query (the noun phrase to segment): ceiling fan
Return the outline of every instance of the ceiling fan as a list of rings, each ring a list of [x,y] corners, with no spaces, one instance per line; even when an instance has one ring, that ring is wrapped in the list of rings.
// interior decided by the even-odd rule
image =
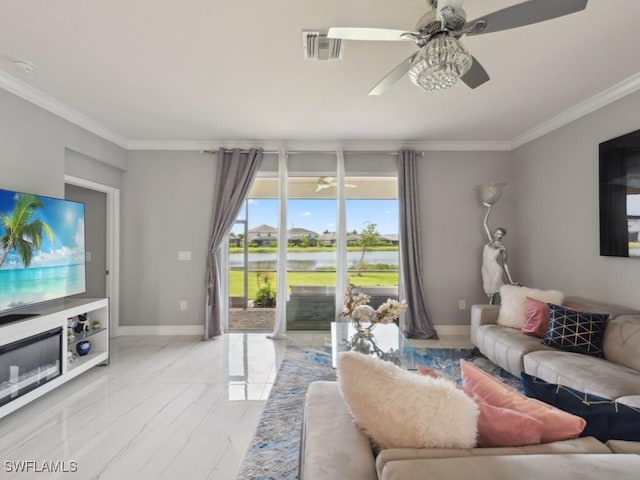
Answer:
[[[581,11],[586,7],[587,0],[530,0],[494,12],[471,21],[467,21],[465,11],[461,8],[464,0],[425,0],[432,9],[420,18],[414,32],[381,28],[331,27],[328,32],[327,37],[350,40],[397,41],[414,41],[420,50],[411,55],[390,72],[370,90],[369,95],[380,95],[407,73],[413,83],[427,91],[436,91],[449,88],[460,79],[468,86],[473,89],[488,81],[489,77],[482,65],[468,52],[458,39],[464,35],[477,35],[495,32],[537,23]]]
[[[316,186],[315,193],[325,189],[332,187],[337,187],[337,182],[335,177],[319,177]],[[345,187],[349,187],[354,188],[358,185],[351,184],[345,184]]]

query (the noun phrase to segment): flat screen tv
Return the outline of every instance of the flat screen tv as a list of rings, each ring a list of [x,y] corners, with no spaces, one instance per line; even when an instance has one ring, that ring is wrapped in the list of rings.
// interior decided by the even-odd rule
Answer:
[[[605,256],[614,256],[640,258],[640,130],[604,142],[599,145],[599,173],[600,189],[599,193],[600,213],[600,255]]]
[[[85,210],[84,203],[0,189],[0,320],[13,316],[19,316],[18,309],[27,306],[86,292],[85,253]]]

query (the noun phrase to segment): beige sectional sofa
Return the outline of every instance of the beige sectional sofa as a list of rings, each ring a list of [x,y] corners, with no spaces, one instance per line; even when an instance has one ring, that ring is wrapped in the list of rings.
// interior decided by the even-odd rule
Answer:
[[[605,358],[597,358],[592,356],[564,351],[542,344],[540,339],[521,333],[519,329],[497,325],[499,305],[473,305],[471,311],[471,342],[491,361],[518,377],[522,371],[550,383],[564,385],[578,390],[621,402],[636,407],[640,407],[640,312],[630,308],[595,301],[580,297],[566,297],[564,306],[586,312],[610,314],[605,329],[603,347]]]
[[[546,444],[522,447],[457,449],[390,449],[381,451],[376,457],[369,440],[354,422],[336,382],[315,382],[310,385],[306,396],[300,452],[299,480],[448,480],[452,479],[537,480],[541,478],[597,480],[612,478],[619,480],[637,479],[640,468],[640,443],[613,441],[604,444],[591,437],[581,438]]]
[[[640,478],[640,442],[610,441],[605,444],[592,437],[514,448],[434,449],[388,449],[375,454],[368,438],[354,422],[336,382],[315,382],[310,385],[306,396],[300,452],[299,480],[399,480],[482,479],[505,480],[517,478],[523,480],[546,478],[561,479],[591,479],[614,478],[618,480]],[[506,370],[517,376],[523,371],[551,383],[559,383],[593,394],[614,399],[640,408],[640,311],[577,297],[567,297],[563,305],[587,312],[611,314],[605,330],[604,347],[605,359],[562,351],[543,345],[539,339],[521,333],[518,329],[497,325],[499,305],[473,305],[472,310],[471,340],[484,355]]]

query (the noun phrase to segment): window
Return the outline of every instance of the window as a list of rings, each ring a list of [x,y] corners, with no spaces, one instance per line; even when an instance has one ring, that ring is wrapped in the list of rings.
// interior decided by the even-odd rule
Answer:
[[[345,188],[344,209],[347,229],[343,232],[338,232],[337,158],[335,154],[311,153],[289,155],[286,206],[287,213],[286,290],[286,310],[287,330],[317,330],[328,329],[336,314],[336,298],[337,272],[346,268],[348,281],[372,297],[372,307],[398,295],[398,268],[399,264],[397,175],[394,157],[386,154],[366,154],[345,156]],[[272,330],[275,318],[274,306],[277,295],[277,244],[279,236],[279,189],[277,172],[262,171],[256,179],[243,209],[230,236],[229,256],[230,328]],[[337,241],[344,238],[347,243],[346,258],[339,258]]]

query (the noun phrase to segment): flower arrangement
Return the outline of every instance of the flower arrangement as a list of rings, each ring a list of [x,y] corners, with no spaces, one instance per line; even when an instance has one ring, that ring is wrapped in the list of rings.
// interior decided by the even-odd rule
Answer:
[[[354,285],[350,285],[345,292],[344,301],[344,309],[340,316],[350,318],[358,328],[363,323],[369,323],[373,325],[380,323],[390,323],[397,319],[400,315],[407,307],[406,300],[398,301],[390,298],[376,309],[368,305],[371,299],[369,295],[362,293],[354,293]]]

